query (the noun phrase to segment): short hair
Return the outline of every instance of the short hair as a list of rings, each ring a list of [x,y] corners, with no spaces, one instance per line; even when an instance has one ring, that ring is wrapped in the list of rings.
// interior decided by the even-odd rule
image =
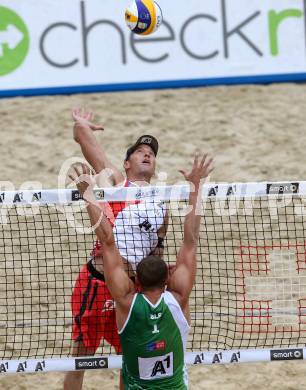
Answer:
[[[164,260],[163,260],[158,256],[150,255],[145,258],[137,265],[136,272],[137,278],[141,286],[146,289],[162,288],[165,286],[168,276],[168,269],[167,265]]]

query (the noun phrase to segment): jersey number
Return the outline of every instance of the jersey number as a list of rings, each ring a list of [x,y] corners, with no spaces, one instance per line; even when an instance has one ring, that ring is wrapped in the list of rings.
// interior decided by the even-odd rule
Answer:
[[[160,332],[159,331],[156,324],[154,324],[154,328],[152,332],[152,334],[156,334]]]

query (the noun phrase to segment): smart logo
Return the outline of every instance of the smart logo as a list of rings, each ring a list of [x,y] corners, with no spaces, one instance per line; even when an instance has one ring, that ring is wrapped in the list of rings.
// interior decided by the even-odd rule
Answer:
[[[28,30],[22,19],[13,10],[0,6],[0,76],[2,76],[11,73],[21,65],[26,57],[29,49],[29,42],[30,42]]]

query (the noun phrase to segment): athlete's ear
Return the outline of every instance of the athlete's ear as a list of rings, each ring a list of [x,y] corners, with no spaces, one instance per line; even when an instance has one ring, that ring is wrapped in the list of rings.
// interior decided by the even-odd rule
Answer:
[[[126,172],[130,167],[130,161],[128,160],[124,160],[124,162],[123,166]]]

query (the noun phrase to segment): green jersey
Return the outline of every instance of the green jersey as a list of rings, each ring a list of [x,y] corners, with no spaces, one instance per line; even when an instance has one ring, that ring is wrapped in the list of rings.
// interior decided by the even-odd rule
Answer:
[[[148,389],[171,390],[186,390],[188,386],[187,373],[184,361],[184,357],[189,330],[190,328],[180,306],[174,297],[170,292],[166,291],[161,296],[157,303],[154,305],[141,293],[135,294],[128,317],[123,327],[119,333],[123,355],[123,377],[126,390],[144,390]]]

